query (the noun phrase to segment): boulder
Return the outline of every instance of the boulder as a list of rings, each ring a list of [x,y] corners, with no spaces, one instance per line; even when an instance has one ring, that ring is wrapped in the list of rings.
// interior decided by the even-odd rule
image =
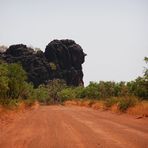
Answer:
[[[37,51],[22,44],[13,45],[8,48],[5,52],[1,53],[0,54],[0,59],[1,59],[9,63],[20,63],[28,75],[28,81],[33,83],[36,88],[39,84],[47,83],[49,80],[58,79],[56,78],[65,80],[68,85],[76,86],[83,85],[83,77],[82,64],[84,63],[85,55],[86,55],[83,51],[80,45],[76,44],[75,41],[66,39],[67,40],[54,40],[49,43],[46,47],[45,52],[41,51],[42,50]]]

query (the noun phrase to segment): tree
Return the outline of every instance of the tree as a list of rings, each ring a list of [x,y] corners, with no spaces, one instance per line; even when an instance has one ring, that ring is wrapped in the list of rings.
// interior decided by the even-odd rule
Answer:
[[[100,97],[99,87],[98,83],[94,82],[90,82],[90,83],[85,89],[85,96],[88,98],[96,99]]]
[[[65,88],[67,87],[66,84],[67,83],[63,80],[59,79],[53,79],[55,80],[50,80],[47,85],[48,86],[46,86],[48,90],[49,96],[51,99],[52,103],[61,102],[60,98],[58,96],[58,92],[59,92]]]
[[[7,91],[9,90],[8,83],[9,82],[8,75],[8,64],[7,64],[2,61],[0,61],[0,99],[4,99],[7,98]]]
[[[25,81],[27,78],[26,72],[23,69],[21,65],[17,64],[9,64],[8,67],[8,79],[9,77],[8,85],[9,89],[8,94],[9,98],[15,99],[19,98],[23,90],[23,87],[25,83]]]
[[[51,99],[49,95],[48,94],[48,90],[45,85],[41,85],[36,89],[35,90],[35,95],[36,99],[42,103],[47,104],[51,101]]]

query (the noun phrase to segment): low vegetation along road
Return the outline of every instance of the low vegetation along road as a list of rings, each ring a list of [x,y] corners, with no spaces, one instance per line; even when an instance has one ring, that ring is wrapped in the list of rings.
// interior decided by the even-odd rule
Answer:
[[[137,119],[133,116],[123,115],[119,115],[111,113],[107,111],[98,111],[83,107],[75,107],[53,106],[41,106],[37,109],[33,109],[21,114],[21,116],[5,126],[0,129],[0,148],[100,148],[144,148],[148,148],[148,119],[146,118]]]

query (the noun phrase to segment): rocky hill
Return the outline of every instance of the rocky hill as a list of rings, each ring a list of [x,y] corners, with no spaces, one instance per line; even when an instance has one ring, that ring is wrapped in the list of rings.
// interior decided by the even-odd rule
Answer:
[[[21,64],[28,75],[28,81],[32,82],[35,86],[37,86],[43,83],[47,83],[49,79],[50,80],[58,78],[59,79],[63,79],[68,83],[66,84],[76,86],[83,85],[83,76],[82,65],[84,61],[86,55],[83,51],[80,45],[76,44],[75,41],[66,39],[67,40],[54,40],[49,43],[46,47],[44,52],[40,50],[36,51],[33,49],[22,44],[13,45],[8,48],[5,52],[0,52],[0,59],[1,59],[9,63],[19,63]]]

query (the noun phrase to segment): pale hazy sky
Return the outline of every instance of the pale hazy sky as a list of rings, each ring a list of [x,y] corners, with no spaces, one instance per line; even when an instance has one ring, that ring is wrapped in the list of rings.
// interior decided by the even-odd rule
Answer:
[[[86,61],[83,65],[84,77],[85,85],[90,81],[110,80],[119,81],[126,81],[135,79],[137,76],[142,75],[143,68],[145,65],[143,58],[148,55],[148,0],[0,0],[0,43],[8,46],[12,44],[23,43],[29,46],[40,47],[43,51],[46,45],[53,39],[64,39],[68,38],[74,40],[81,45],[85,53],[87,53]]]

